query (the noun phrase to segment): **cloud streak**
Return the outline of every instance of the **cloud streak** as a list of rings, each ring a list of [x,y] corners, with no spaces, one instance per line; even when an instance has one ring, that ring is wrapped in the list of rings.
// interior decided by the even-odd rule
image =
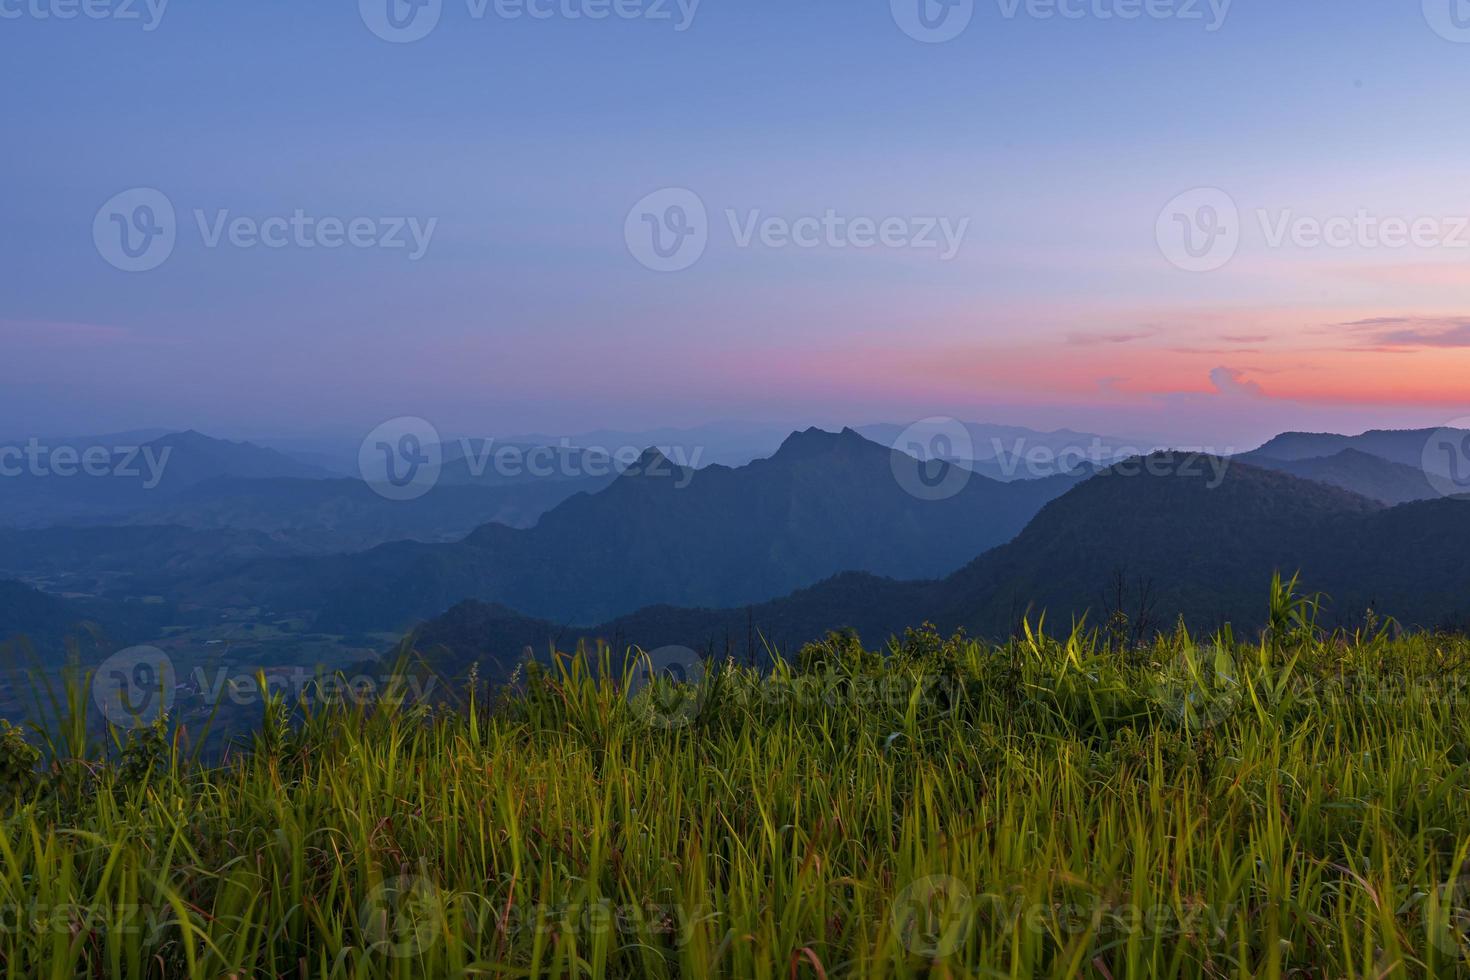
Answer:
[[[1373,349],[1396,350],[1420,348],[1449,349],[1470,348],[1470,318],[1379,317],[1345,323],[1339,326],[1354,331],[1361,331],[1369,335],[1366,345]]]
[[[1092,346],[1130,343],[1150,338],[1156,335],[1156,331],[1093,333],[1079,332],[1070,333],[1067,337],[1067,343],[1072,346]]]

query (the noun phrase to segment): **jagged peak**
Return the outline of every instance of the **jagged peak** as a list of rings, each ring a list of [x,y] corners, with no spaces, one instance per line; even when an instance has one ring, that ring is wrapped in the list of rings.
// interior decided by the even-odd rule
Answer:
[[[633,468],[641,472],[651,467],[673,465],[666,455],[657,447],[650,446],[643,451]]]
[[[849,426],[836,433],[816,427],[793,432],[783,443],[773,458],[800,458],[834,451],[840,448],[865,445],[870,441]]]
[[[618,481],[641,480],[647,478],[664,478],[686,474],[690,470],[673,461],[658,447],[648,447],[620,476]]]

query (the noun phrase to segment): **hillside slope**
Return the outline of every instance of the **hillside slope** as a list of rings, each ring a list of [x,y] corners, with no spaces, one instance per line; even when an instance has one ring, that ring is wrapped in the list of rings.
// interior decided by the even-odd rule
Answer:
[[[1422,468],[1397,463],[1363,451],[1349,448],[1330,456],[1285,460],[1254,453],[1237,458],[1242,461],[1265,468],[1273,469],[1306,479],[1335,486],[1390,505],[1416,501],[1438,499],[1441,495],[1432,484]]]

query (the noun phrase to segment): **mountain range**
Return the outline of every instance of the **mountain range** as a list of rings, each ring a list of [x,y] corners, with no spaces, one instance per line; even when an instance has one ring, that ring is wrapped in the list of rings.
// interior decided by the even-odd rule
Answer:
[[[274,553],[345,553],[392,541],[454,541],[490,521],[524,528],[571,495],[603,489],[614,476],[581,456],[562,462],[569,473],[608,473],[604,476],[506,477],[482,470],[460,454],[447,460],[440,481],[425,496],[409,501],[386,499],[362,479],[345,478],[286,454],[249,443],[229,442],[188,430],[129,444],[133,433],[45,442],[50,451],[66,446],[79,453],[92,446],[131,447],[111,450],[110,468],[125,475],[89,476],[24,472],[0,480],[0,529],[33,530],[71,526],[169,526],[222,533],[224,551],[230,551],[230,533],[254,530],[278,539]],[[17,563],[0,554],[0,569],[13,570]]]
[[[1140,635],[1182,622],[1200,631],[1230,623],[1239,631],[1258,629],[1265,622],[1269,576],[1302,574],[1304,588],[1328,594],[1327,621],[1349,626],[1365,622],[1369,608],[1413,628],[1465,627],[1470,615],[1470,500],[1440,499],[1391,507],[1351,492],[1264,468],[1223,460],[1225,476],[1216,484],[1207,461],[1185,454],[1161,454],[1104,471],[1047,505],[1015,540],[982,555],[950,576],[926,581],[899,581],[861,574],[840,575],[781,599],[737,609],[648,608],[589,629],[571,629],[514,612],[505,606],[467,601],[422,625],[417,646],[450,672],[477,661],[486,671],[510,669],[525,653],[598,640],[650,649],[670,644],[760,658],[768,644],[787,653],[839,626],[854,628],[873,645],[922,622],[995,638],[1012,634],[1024,616],[1065,628],[1084,618],[1103,625],[1120,612]]]
[[[530,615],[586,625],[657,602],[729,606],[768,600],[846,570],[902,577],[944,574],[1017,534],[1044,504],[1072,487],[1078,476],[1005,484],[968,473],[953,495],[931,500],[914,496],[895,477],[895,466],[918,470],[918,461],[866,440],[850,429],[835,434],[813,429],[792,435],[772,457],[737,468],[714,466],[690,472],[651,450],[602,492],[572,496],[525,530],[489,523],[454,545],[395,543],[354,555],[257,561],[186,590],[181,597],[202,604],[244,603],[314,611],[319,632],[344,633],[402,629],[467,597],[502,603]]]
[[[1321,433],[1287,432],[1276,436],[1248,456],[1286,461],[1299,461],[1331,457],[1348,450],[1355,451],[1415,469],[1458,478],[1463,475],[1455,471],[1459,465],[1436,444],[1453,443],[1461,450],[1457,455],[1464,455],[1463,447],[1470,444],[1470,431],[1449,429],[1437,430],[1372,430],[1356,435]]]
[[[1164,446],[1156,441],[1066,430],[1040,431],[1024,427],[960,422],[946,419],[934,419],[908,426],[878,424],[859,427],[857,431],[867,439],[925,458],[938,455],[988,478],[1005,482],[1084,472],[1118,460],[1136,456]]]
[[[7,473],[0,481],[0,524],[10,527],[32,527],[105,520],[149,509],[206,481],[232,478],[308,480],[327,477],[329,473],[278,452],[251,444],[221,441],[191,430],[166,435],[146,441],[128,442],[128,434],[8,446]],[[78,458],[92,454],[90,474]]]
[[[519,650],[600,637],[616,642],[738,648],[750,655],[761,638],[786,648],[844,625],[877,639],[924,621],[999,637],[1044,610],[1054,625],[1085,615],[1095,623],[1120,619],[1138,636],[1183,619],[1196,628],[1259,626],[1269,574],[1302,571],[1307,587],[1329,593],[1337,622],[1360,622],[1367,608],[1425,628],[1463,623],[1466,613],[1466,501],[1441,497],[1446,481],[1426,472],[1433,430],[1343,435],[1288,433],[1236,458],[1157,454],[1101,469],[1073,451],[1067,473],[1022,480],[1008,460],[1029,444],[1057,457],[1088,435],[968,426],[969,454],[987,432],[1003,479],[989,479],[973,457],[923,462],[853,430],[793,432],[767,459],[692,469],[649,449],[630,466],[593,447],[555,446],[550,473],[510,473],[451,450],[440,483],[418,501],[393,501],[285,453],[184,431],[143,443],[170,463],[152,490],[130,479],[2,479],[1,484],[0,579],[13,579],[0,610],[0,637],[101,622],[109,635],[130,636],[171,625],[209,636],[208,624],[259,619],[287,657],[293,630],[356,648],[423,623],[423,641],[497,662]],[[42,526],[26,526],[30,505],[51,509]],[[869,435],[900,440],[898,428],[878,426]]]
[[[1442,495],[1431,483],[1423,468],[1413,467],[1376,456],[1358,449],[1348,448],[1329,456],[1279,459],[1258,451],[1238,458],[1258,466],[1284,472],[1309,480],[1349,490],[1374,500],[1391,505],[1416,501],[1437,499]]]

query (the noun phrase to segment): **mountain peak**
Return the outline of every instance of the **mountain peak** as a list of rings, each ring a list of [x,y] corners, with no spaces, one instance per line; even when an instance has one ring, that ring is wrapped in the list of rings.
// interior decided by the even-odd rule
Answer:
[[[155,450],[167,452],[168,480],[175,489],[217,477],[318,479],[328,475],[325,470],[276,450],[245,441],[238,442],[214,437],[192,428],[163,435],[145,445]]]
[[[659,447],[649,447],[642,452],[638,459],[621,472],[615,484],[627,484],[631,481],[642,481],[650,479],[692,478],[693,471],[674,462]]]
[[[858,447],[869,443],[867,439],[850,427],[843,428],[840,432],[830,432],[817,427],[810,428],[793,432],[783,443],[773,458],[780,459],[793,459],[804,458],[832,452],[845,448]]]
[[[629,475],[635,476],[665,472],[676,465],[657,447],[649,447],[643,451],[636,463],[629,469]]]

